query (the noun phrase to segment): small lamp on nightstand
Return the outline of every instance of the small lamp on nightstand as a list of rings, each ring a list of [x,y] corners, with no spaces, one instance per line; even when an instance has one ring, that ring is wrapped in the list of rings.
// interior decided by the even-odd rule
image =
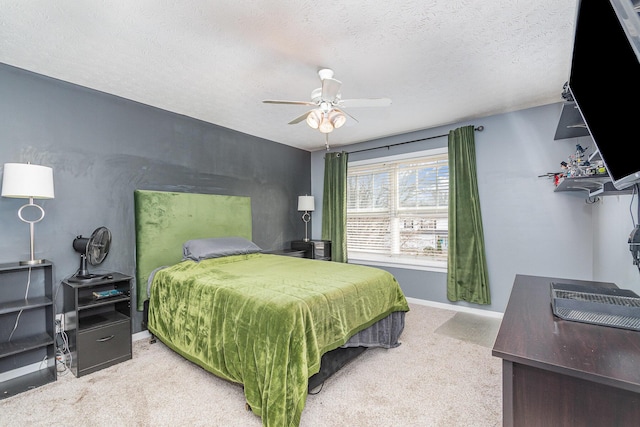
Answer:
[[[52,168],[33,164],[5,163],[4,166],[2,188],[1,196],[12,198],[28,198],[30,202],[22,206],[18,211],[18,218],[29,225],[30,229],[30,259],[26,261],[21,261],[20,265],[31,265],[43,263],[43,259],[35,259],[34,254],[34,224],[42,220],[45,215],[44,209],[34,203],[34,199],[54,199],[54,185]],[[33,217],[24,215],[26,208],[36,212]]]
[[[314,198],[315,197],[306,195],[304,196],[298,196],[298,211],[304,211],[302,218],[305,224],[305,236],[304,241],[307,242],[311,239],[308,238],[308,223],[311,217],[310,212],[314,211],[315,207]]]

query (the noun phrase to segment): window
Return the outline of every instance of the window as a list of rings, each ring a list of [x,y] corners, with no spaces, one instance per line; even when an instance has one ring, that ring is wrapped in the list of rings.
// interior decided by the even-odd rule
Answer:
[[[446,148],[417,153],[418,157],[395,156],[373,161],[349,162],[347,176],[347,247],[349,260],[388,264],[405,264],[446,269],[448,241],[448,202],[449,180],[448,155]]]

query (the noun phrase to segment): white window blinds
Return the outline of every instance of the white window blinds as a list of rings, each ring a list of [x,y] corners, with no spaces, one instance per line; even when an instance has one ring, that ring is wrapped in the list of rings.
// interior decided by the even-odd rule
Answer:
[[[446,266],[448,235],[448,200],[449,174],[447,153],[416,158],[348,166],[347,197],[347,248],[350,259],[376,260],[381,261]]]

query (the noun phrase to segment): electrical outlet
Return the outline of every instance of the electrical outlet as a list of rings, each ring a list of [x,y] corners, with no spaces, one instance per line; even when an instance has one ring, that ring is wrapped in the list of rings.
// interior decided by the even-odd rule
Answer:
[[[55,331],[56,333],[60,333],[64,331],[64,314],[62,313],[58,313],[60,314],[56,314],[55,325]]]

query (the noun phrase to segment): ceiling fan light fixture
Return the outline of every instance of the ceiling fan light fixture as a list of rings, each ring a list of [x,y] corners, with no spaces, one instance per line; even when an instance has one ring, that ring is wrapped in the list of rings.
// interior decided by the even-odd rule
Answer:
[[[318,129],[323,119],[323,117],[322,113],[317,110],[312,110],[308,115],[306,121],[309,126],[314,129]]]
[[[326,115],[324,115],[318,129],[321,133],[329,133],[333,131],[334,130],[334,126],[331,121],[330,118]]]
[[[329,115],[329,119],[332,125],[335,129],[340,128],[346,121],[346,117],[343,113],[339,111],[333,110]]]
[[[334,78],[334,74],[332,69],[324,68],[317,71],[321,81],[321,87],[312,90],[311,95],[311,101],[263,100],[263,103],[276,104],[302,105],[311,106],[312,110],[302,113],[287,124],[292,125],[297,124],[306,120],[308,126],[325,134],[326,144],[328,150],[328,134],[341,127],[347,122],[347,116],[352,120],[357,123],[358,121],[355,117],[345,111],[344,108],[364,107],[381,107],[391,105],[391,100],[387,98],[342,99],[341,89],[342,85],[341,81]]]

